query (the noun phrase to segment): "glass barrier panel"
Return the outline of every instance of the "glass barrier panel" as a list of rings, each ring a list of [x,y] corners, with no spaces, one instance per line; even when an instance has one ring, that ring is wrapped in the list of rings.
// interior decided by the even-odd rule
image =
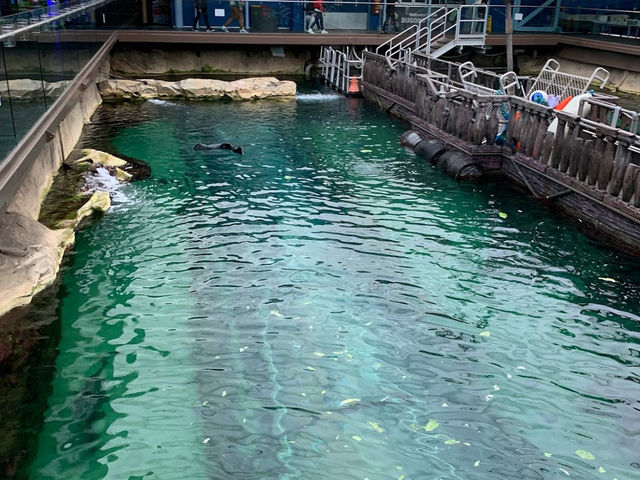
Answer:
[[[31,33],[22,33],[16,35],[13,40],[9,42],[5,41],[3,47],[4,82],[0,90],[2,101],[0,117],[2,118],[2,142],[0,146],[0,155],[3,159],[17,144],[24,135],[29,131],[36,121],[47,110],[47,97],[46,85],[43,75],[39,44]]]
[[[0,116],[0,163],[4,160],[39,119],[51,106],[100,48],[107,36],[102,32],[99,36],[96,31],[96,11],[99,7],[105,11],[114,11],[123,4],[123,0],[73,0],[59,3],[39,2],[24,2],[18,13],[0,17]],[[131,21],[131,14],[121,17]]]
[[[560,18],[560,27],[564,33],[577,33],[593,35],[603,35],[634,39],[640,38],[640,11],[626,10],[616,10],[608,7],[596,8],[565,8],[561,9]]]
[[[9,78],[6,70],[5,49],[4,45],[0,42],[0,163],[15,146],[17,137],[15,129],[15,125],[13,120],[12,101],[9,95]]]

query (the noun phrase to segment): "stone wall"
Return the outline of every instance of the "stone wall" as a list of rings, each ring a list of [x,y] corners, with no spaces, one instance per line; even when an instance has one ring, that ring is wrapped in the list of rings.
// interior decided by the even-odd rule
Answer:
[[[122,47],[113,51],[111,57],[112,72],[129,76],[148,75],[164,75],[174,73],[219,73],[249,75],[303,75],[305,66],[312,58],[312,54],[308,49],[288,47],[253,47],[252,49],[227,47],[206,46],[189,48],[162,47],[164,48]]]

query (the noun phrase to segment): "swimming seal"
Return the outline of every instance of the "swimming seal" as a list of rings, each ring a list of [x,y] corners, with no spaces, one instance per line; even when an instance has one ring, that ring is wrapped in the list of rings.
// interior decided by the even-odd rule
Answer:
[[[194,144],[194,150],[230,150],[235,153],[243,155],[242,147],[239,146],[237,147],[229,143],[205,144],[199,143]]]

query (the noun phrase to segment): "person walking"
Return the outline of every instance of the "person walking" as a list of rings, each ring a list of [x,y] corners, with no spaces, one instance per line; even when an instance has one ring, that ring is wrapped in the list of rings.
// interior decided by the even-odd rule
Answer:
[[[244,15],[243,11],[244,7],[244,0],[230,0],[231,15],[230,16],[221,27],[221,31],[228,32],[228,27],[234,20],[238,21],[240,28],[240,33],[248,33],[244,26]]]
[[[196,14],[193,22],[193,26],[192,30],[198,30],[198,22],[201,16],[203,16],[207,31],[213,31],[209,23],[207,7],[207,0],[195,0],[194,5]]]
[[[324,4],[323,0],[313,0],[313,9],[315,17],[309,26],[307,32],[311,34],[316,34],[312,27],[316,26],[320,29],[320,33],[325,34],[329,33],[324,28]]]
[[[396,19],[395,4],[395,0],[386,0],[386,5],[385,18],[382,30],[385,34],[389,31],[390,27],[390,22],[393,26],[394,32],[399,32],[399,30]]]

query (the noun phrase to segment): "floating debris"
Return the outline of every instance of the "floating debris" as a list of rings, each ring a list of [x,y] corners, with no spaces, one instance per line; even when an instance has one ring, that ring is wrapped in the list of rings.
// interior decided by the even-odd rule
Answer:
[[[595,460],[595,456],[590,452],[585,450],[580,449],[575,451],[575,454],[579,456],[581,458],[587,460]]]
[[[430,432],[434,430],[440,425],[438,421],[431,419],[430,419],[424,427],[425,431]]]
[[[379,433],[383,433],[384,432],[384,428],[380,427],[378,423],[370,421],[368,423],[373,429]]]

